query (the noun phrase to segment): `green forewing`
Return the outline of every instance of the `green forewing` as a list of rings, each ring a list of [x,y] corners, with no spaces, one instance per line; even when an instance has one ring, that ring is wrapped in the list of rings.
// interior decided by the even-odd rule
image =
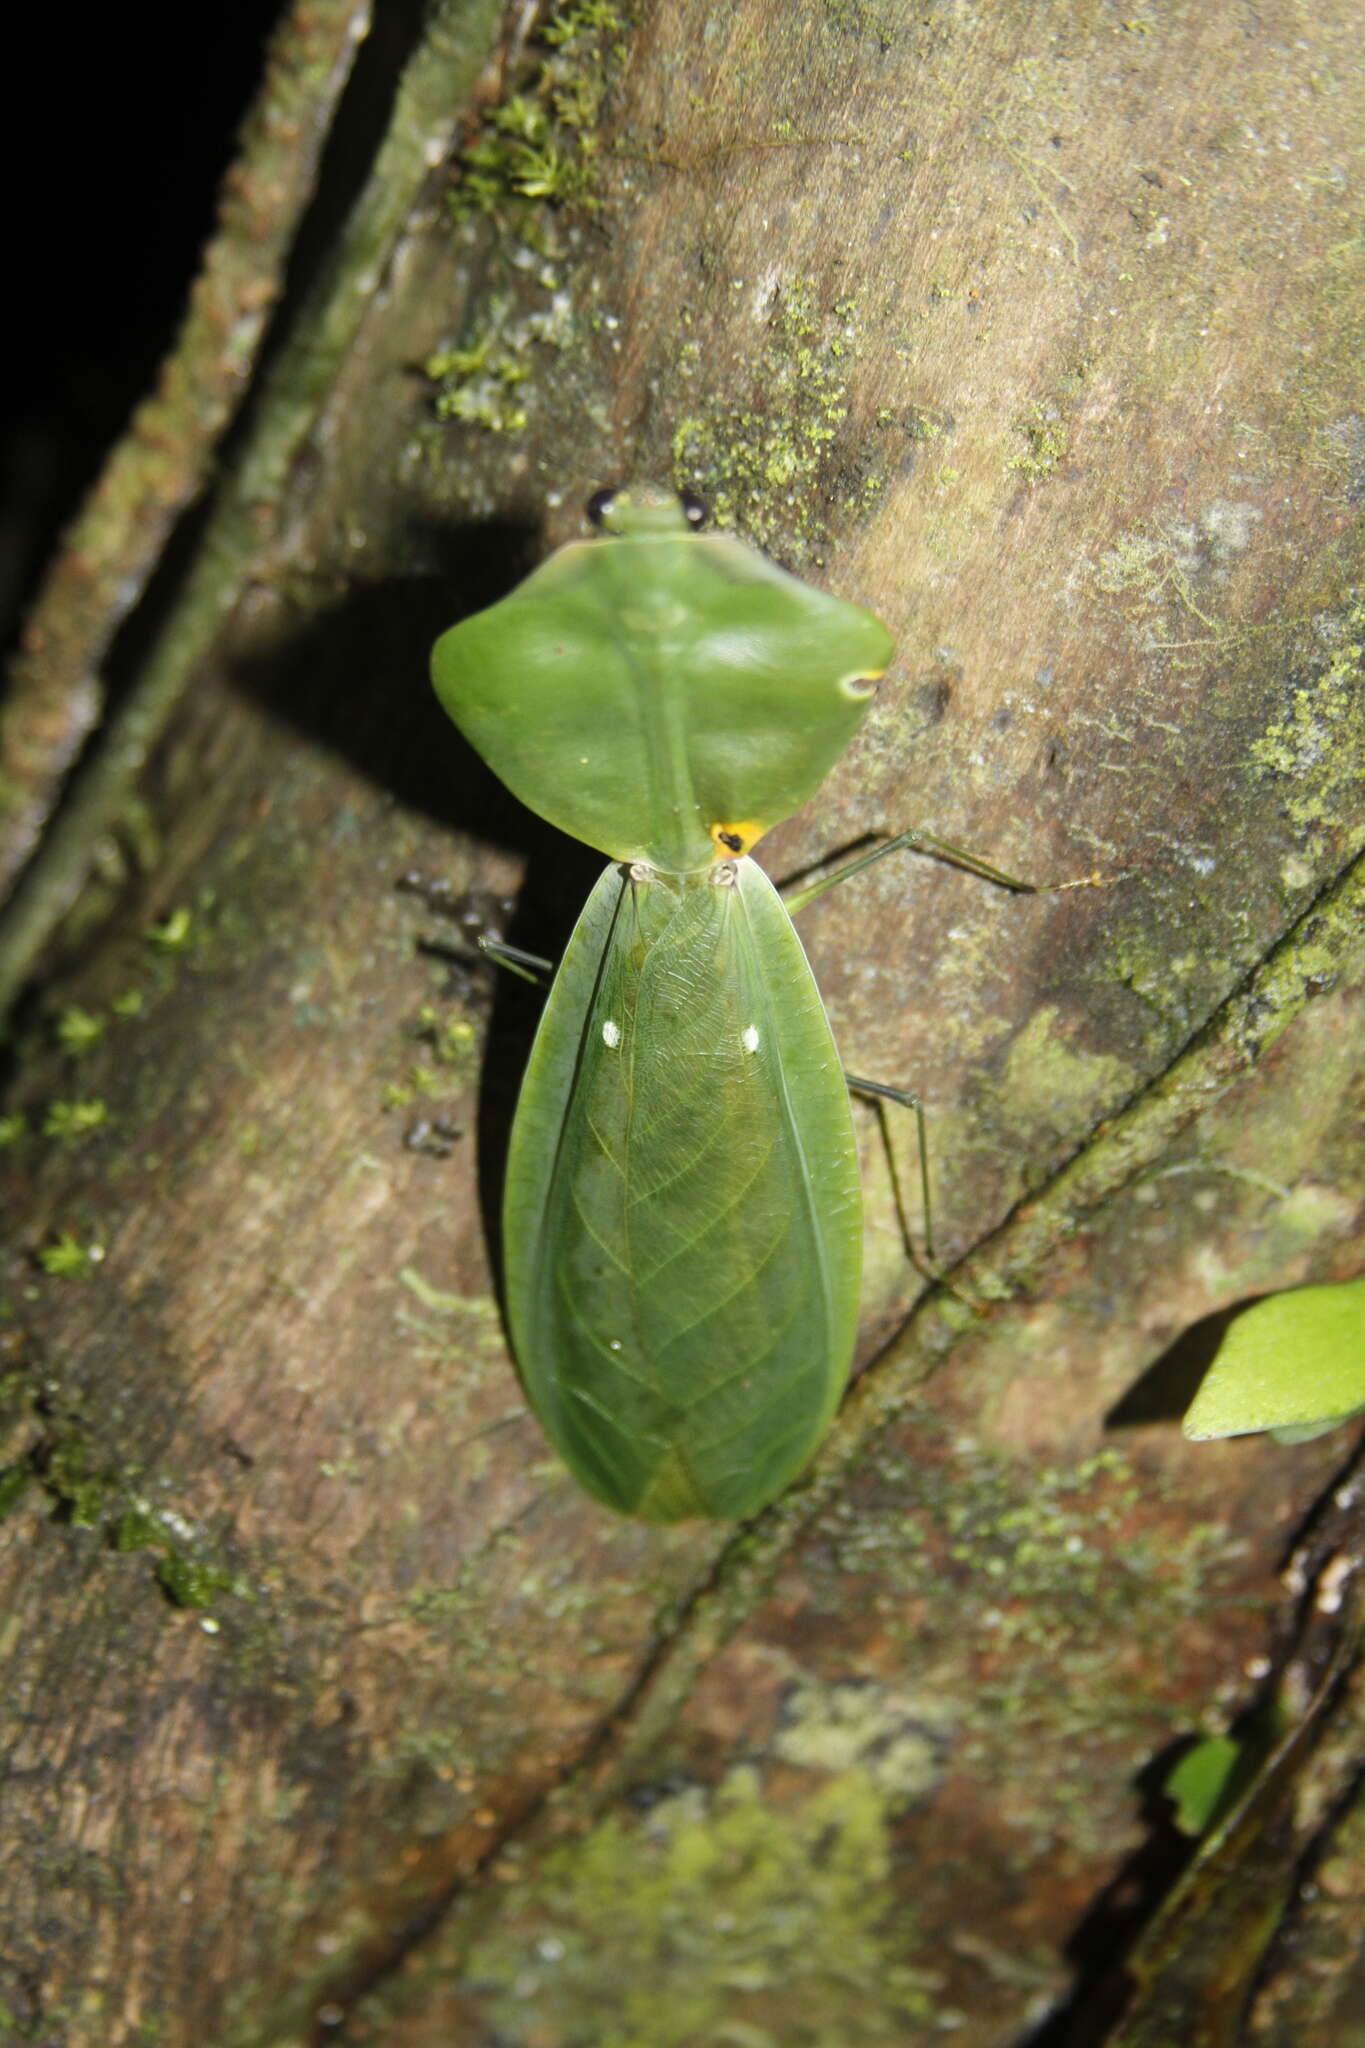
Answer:
[[[713,826],[752,825],[743,845],[796,810],[817,786],[852,736],[871,693],[861,680],[881,674],[891,654],[890,636],[869,612],[797,581],[730,534],[694,534],[679,516],[675,531],[650,524],[561,548],[507,598],[446,631],[433,653],[433,678],[444,707],[496,773],[528,808],[619,861],[643,859],[674,872],[699,868],[714,857]]]
[[[574,932],[544,1013],[519,1101],[509,1158],[504,1217],[508,1305],[513,1343],[528,1398],[551,1439],[584,1486],[615,1509],[654,1520],[746,1516],[775,1496],[815,1450],[847,1378],[856,1325],[862,1223],[856,1154],[845,1083],[821,1001],[794,929],[770,882],[751,861],[739,861],[731,887],[697,875],[636,879],[613,867],[599,881]]]

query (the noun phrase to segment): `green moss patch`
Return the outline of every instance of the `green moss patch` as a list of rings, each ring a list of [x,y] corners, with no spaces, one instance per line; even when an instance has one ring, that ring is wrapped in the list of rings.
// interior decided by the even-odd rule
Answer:
[[[830,1779],[805,1801],[779,1806],[767,1801],[757,1770],[741,1766],[712,1791],[694,1788],[666,1797],[639,1819],[608,1818],[584,1840],[553,1854],[522,1904],[474,1946],[466,1979],[481,1997],[491,2032],[509,2048],[565,2048],[588,2039],[600,2048],[688,2048],[696,2042],[782,2043],[784,2048],[898,2048],[933,2015],[932,1982],[903,1961],[910,1940],[906,1908],[894,1902],[886,1808],[870,1774],[858,1769]]]

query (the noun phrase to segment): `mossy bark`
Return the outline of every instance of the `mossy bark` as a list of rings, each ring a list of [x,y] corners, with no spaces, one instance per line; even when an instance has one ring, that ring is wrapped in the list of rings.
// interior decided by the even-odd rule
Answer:
[[[152,586],[109,725],[53,815],[0,933],[19,1009],[5,1171],[4,1746],[11,1763],[0,2014],[14,2038],[84,2043],[581,2042],[1014,2040],[1101,2041],[1119,2006],[1103,1980],[1180,1861],[1154,1792],[1173,1744],[1258,1709],[1305,1725],[1293,1772],[1266,1776],[1286,1921],[1216,1944],[1182,2011],[1216,1996],[1266,2043],[1338,2040],[1353,1965],[1333,1912],[1361,1881],[1350,1590],[1306,1649],[1276,1572],[1287,1541],[1339,1475],[1343,1443],[1185,1445],[1175,1422],[1214,1318],[1250,1295],[1355,1269],[1360,1224],[1363,316],[1359,147],[1365,80],[1355,9],[808,6],[562,6],[547,38],[448,0],[401,72],[362,55],[340,118],[372,137],[375,94],[396,110],[366,186],[285,318],[199,528]],[[420,950],[438,924],[397,878],[413,870],[516,902],[513,937],[553,952],[595,869],[506,799],[433,709],[424,674],[434,634],[574,531],[590,488],[631,474],[686,484],[790,567],[878,610],[901,649],[863,733],[814,803],[763,851],[781,876],[870,831],[918,824],[1037,880],[1103,875],[1106,887],[1011,897],[961,873],[893,859],[811,909],[802,926],[850,1068],[920,1088],[929,1106],[943,1288],[907,1264],[879,1122],[863,1124],[869,1222],[863,1374],[811,1478],[748,1531],[618,1524],[574,1492],[529,1423],[502,1341],[485,1224],[534,1003]],[[89,680],[29,650],[28,700],[83,718]],[[1349,1530],[1307,1570],[1343,1593]],[[1291,1876],[1310,1853],[1334,1879],[1298,1900]],[[914,1190],[910,1134],[890,1129],[900,1188]]]

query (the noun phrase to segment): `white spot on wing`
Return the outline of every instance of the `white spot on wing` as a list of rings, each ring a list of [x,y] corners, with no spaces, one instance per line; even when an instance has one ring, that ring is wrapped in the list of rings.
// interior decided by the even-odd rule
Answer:
[[[620,1026],[614,1021],[609,1019],[602,1024],[602,1039],[608,1049],[615,1049],[619,1046],[621,1038]]]
[[[760,1036],[756,1026],[750,1023],[742,1033],[742,1043],[746,1052],[752,1054],[758,1050],[760,1042]]]

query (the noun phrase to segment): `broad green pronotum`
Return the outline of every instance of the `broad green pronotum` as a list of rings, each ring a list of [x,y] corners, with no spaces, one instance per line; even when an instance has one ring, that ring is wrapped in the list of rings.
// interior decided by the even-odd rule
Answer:
[[[617,1511],[655,1521],[746,1517],[774,1498],[816,1451],[849,1375],[858,1311],[862,1219],[856,1147],[844,1076],[820,996],[786,908],[750,852],[758,838],[809,798],[853,735],[893,650],[888,632],[870,613],[795,580],[731,534],[696,532],[696,509],[655,488],[635,487],[593,501],[601,537],[562,547],[503,601],[457,624],[436,643],[432,671],[442,705],[521,802],[610,858],[569,941],[538,1030],[511,1133],[504,1211],[505,1295],[512,1346],[531,1407],[585,1489]]]

